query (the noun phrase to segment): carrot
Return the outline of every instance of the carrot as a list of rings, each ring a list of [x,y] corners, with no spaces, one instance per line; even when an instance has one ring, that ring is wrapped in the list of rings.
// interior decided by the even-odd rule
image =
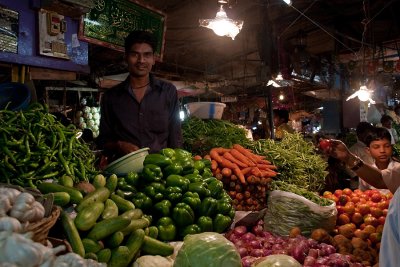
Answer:
[[[222,167],[224,167],[229,168],[233,170],[234,169],[239,167],[234,163],[233,163],[227,159],[222,157],[221,158],[221,162],[219,162]]]
[[[213,171],[217,169],[218,168],[218,164],[216,160],[211,160],[211,170],[213,170]]]
[[[258,156],[251,151],[238,144],[234,144],[233,147],[233,148],[237,150],[244,155],[253,161],[256,162],[260,160],[260,159],[256,157]]]
[[[241,161],[233,156],[230,152],[225,152],[223,155],[223,157],[229,160],[234,163],[236,163],[239,167],[243,168],[248,167],[248,164],[245,162]]]
[[[212,149],[211,149],[210,153],[210,157],[217,162],[220,163],[222,162],[222,158],[217,151],[217,150],[218,149],[214,148]]]
[[[275,170],[278,168],[274,165],[266,164],[257,164],[256,166],[261,170]]]
[[[202,158],[205,159],[210,160],[211,162],[211,158],[209,154],[207,154]]]
[[[256,161],[258,164],[264,164],[271,165],[271,162],[267,160],[264,159],[260,159]]]
[[[261,173],[261,177],[276,177],[277,175],[277,173],[276,172],[271,170],[271,171],[266,170],[262,170]]]
[[[248,175],[250,176],[247,176],[246,180],[248,184],[253,184],[254,182],[254,176],[252,175]],[[249,190],[251,189],[249,188],[248,188]]]
[[[250,158],[246,156],[238,150],[236,149],[231,149],[230,154],[235,158],[240,161],[244,163],[248,166],[255,166],[255,164]]]
[[[218,167],[217,167],[214,173],[214,175],[220,174],[221,173],[221,169]]]
[[[239,168],[234,168],[233,171],[235,175],[239,178],[240,182],[244,184],[246,183],[245,178],[243,174]]]
[[[257,167],[253,167],[253,170],[252,168],[251,173],[255,176],[260,177],[261,176],[261,172],[259,168]]]
[[[195,160],[201,160],[202,158],[200,155],[196,155],[192,158]]]
[[[221,170],[221,174],[225,177],[230,177],[232,174],[232,170],[228,168],[224,168]]]
[[[242,174],[246,176],[248,174],[250,174],[253,167],[246,167],[248,168],[241,169]]]

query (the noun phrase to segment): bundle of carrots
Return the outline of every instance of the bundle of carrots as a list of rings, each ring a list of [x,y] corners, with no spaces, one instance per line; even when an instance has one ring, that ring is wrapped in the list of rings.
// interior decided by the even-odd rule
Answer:
[[[215,177],[223,182],[225,190],[227,190],[233,200],[236,210],[260,210],[266,205],[265,196],[268,186],[268,185],[277,174],[276,169],[278,168],[262,156],[254,154],[251,150],[245,148],[239,144],[235,144],[231,149],[222,148],[220,147],[211,149],[210,153],[203,158],[211,159],[211,168]]]

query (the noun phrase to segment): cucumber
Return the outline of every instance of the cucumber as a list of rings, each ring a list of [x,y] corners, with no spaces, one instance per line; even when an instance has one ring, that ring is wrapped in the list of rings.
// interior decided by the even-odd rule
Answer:
[[[168,256],[174,253],[174,247],[168,244],[148,236],[144,237],[143,245],[141,247],[141,252],[142,250],[143,254],[152,255]]]
[[[111,257],[111,249],[107,248],[106,248],[104,249],[103,249],[96,253],[98,260],[98,262],[106,263],[109,262],[109,261]]]
[[[117,187],[118,179],[118,178],[115,174],[111,174],[113,175],[110,175],[106,182],[106,183],[105,187],[108,188],[111,193],[114,192]]]
[[[129,225],[125,228],[121,230],[124,235],[127,235],[134,231],[138,229],[143,229],[149,226],[150,223],[148,219],[144,218],[139,218],[141,219],[132,219]]]
[[[92,252],[88,253],[86,253],[84,257],[86,259],[92,259],[96,261],[98,261],[98,258],[96,254]]]
[[[114,201],[110,199],[108,199],[105,201],[105,205],[104,210],[101,216],[103,220],[104,219],[107,219],[112,218],[118,216],[118,208]]]
[[[126,240],[126,245],[128,248],[130,252],[130,261],[132,261],[135,256],[139,251],[142,245],[143,245],[145,234],[143,230],[144,229],[138,229],[133,232],[130,235],[127,241]]]
[[[143,213],[141,209],[135,209],[137,208],[130,210],[129,210],[125,212],[122,215],[121,213],[121,217],[131,220],[132,219],[138,219],[142,217],[143,215]]]
[[[49,194],[53,194],[53,204],[57,205],[62,207],[66,205],[70,202],[70,195],[66,192],[54,192]]]
[[[105,243],[106,247],[111,248],[115,248],[119,246],[122,242],[124,238],[124,234],[120,231],[117,231],[105,239]]]
[[[79,204],[82,201],[83,197],[82,193],[80,191],[73,188],[53,183],[45,182],[38,184],[37,186],[41,193],[45,194],[50,193],[61,192],[65,192],[69,194],[70,196],[70,201],[75,204]]]
[[[69,187],[73,187],[74,183],[73,179],[71,179],[73,178],[67,175],[63,175],[60,179],[59,177],[59,182],[61,185]]]
[[[83,238],[82,241],[85,251],[86,255],[88,253],[96,253],[105,247],[100,242],[92,240],[92,239],[87,238]]]
[[[146,229],[148,229],[148,233],[146,235],[155,239],[157,239],[158,235],[158,228],[155,226],[151,226]]]
[[[119,211],[124,212],[135,208],[134,204],[130,201],[126,200],[123,198],[113,193],[112,195],[111,193],[111,199],[115,202],[118,207]]]
[[[96,189],[101,187],[105,187],[106,183],[106,178],[101,174],[99,174],[95,176],[92,183],[93,185]]]
[[[81,202],[76,208],[77,211],[79,212],[85,208],[92,205],[93,203],[98,202],[104,202],[108,199],[110,195],[110,191],[106,188],[105,187],[101,187],[92,192],[88,194],[83,198]]]
[[[78,229],[82,231],[86,231],[91,229],[96,223],[97,219],[99,218],[102,213],[104,209],[104,203],[100,202],[96,202],[89,206],[78,212],[74,222],[77,228]]]
[[[119,217],[116,217],[104,220],[97,223],[95,225],[88,234],[87,237],[94,240],[99,240],[103,239],[108,236],[127,227],[130,223],[130,220],[117,216]]]
[[[130,261],[129,262],[130,256],[130,250],[125,246],[120,246],[117,248],[112,250],[111,254],[111,258],[107,265],[109,267],[125,267],[129,265]]]
[[[79,235],[79,233],[73,221],[66,212],[62,211],[61,214],[61,220],[64,231],[66,233],[68,241],[70,244],[73,251],[74,252],[79,255],[83,257],[84,257],[85,253],[85,250],[81,239]]]

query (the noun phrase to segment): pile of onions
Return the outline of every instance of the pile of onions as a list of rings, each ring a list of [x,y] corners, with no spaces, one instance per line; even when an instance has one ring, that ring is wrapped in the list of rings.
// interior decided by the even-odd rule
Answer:
[[[339,267],[362,267],[363,265],[352,260],[351,256],[337,253],[335,248],[331,245],[323,243],[319,243],[312,239],[299,235],[294,238],[283,237],[274,235],[271,233],[263,230],[262,220],[250,230],[249,232],[245,226],[237,226],[226,234],[226,238],[234,243],[242,259],[242,263],[243,267],[250,267],[252,263],[261,257],[276,254],[283,254],[291,256],[306,267],[328,267],[332,266]]]

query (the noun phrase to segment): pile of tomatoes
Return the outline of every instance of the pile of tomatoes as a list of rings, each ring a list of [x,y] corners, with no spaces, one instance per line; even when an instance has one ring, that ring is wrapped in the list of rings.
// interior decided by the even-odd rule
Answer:
[[[346,227],[352,230],[351,235],[367,240],[373,245],[379,248],[381,236],[387,213],[389,204],[393,196],[390,192],[386,193],[383,193],[375,189],[363,191],[357,189],[353,191],[347,188],[342,190],[339,189],[332,193],[328,191],[324,192],[323,197],[328,198],[335,201],[338,213],[337,218],[337,230]]]

